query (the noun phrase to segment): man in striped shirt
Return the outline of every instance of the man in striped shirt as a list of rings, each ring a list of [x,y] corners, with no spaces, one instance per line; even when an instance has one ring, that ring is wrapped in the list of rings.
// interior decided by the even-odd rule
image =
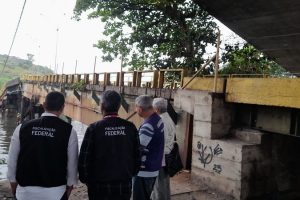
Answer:
[[[149,96],[143,95],[136,98],[135,102],[136,106],[136,111],[141,118],[145,119],[139,130],[140,145],[142,153],[141,160],[141,165],[140,170],[134,178],[133,183],[133,200],[150,200],[151,193],[153,189],[154,184],[162,165],[162,160],[164,152],[164,125],[159,115],[155,113],[152,105],[153,99]]]

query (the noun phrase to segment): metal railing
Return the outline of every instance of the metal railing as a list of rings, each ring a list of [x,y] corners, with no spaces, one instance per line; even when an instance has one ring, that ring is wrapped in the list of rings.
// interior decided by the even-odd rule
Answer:
[[[162,88],[168,88],[173,89],[181,87],[183,83],[183,79],[186,74],[186,69],[162,69],[160,70],[139,71],[117,72],[102,73],[82,74],[64,74],[38,75],[25,75],[20,79],[27,81],[37,82],[42,83],[48,83],[71,84],[78,83],[80,82],[84,84],[108,86],[120,86],[139,87]],[[169,72],[170,76],[174,75],[173,80],[171,76],[171,80],[165,77]]]

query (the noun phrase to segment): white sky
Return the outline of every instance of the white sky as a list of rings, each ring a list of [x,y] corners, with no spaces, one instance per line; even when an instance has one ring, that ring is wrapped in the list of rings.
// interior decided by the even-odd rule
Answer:
[[[62,66],[64,62],[64,73],[74,73],[76,60],[78,60],[77,73],[93,73],[95,55],[97,57],[96,72],[111,71],[119,71],[120,67],[120,61],[118,60],[111,63],[101,63],[101,51],[93,46],[101,37],[104,27],[99,19],[87,20],[86,18],[79,21],[72,20],[73,10],[76,0],[27,0],[25,8],[21,22],[11,54],[11,56],[15,56],[27,59],[27,53],[34,54],[34,63],[50,67],[54,69],[55,62],[56,40],[58,45],[56,62],[58,65],[58,73],[62,73]],[[24,0],[1,0],[0,3],[0,54],[7,54],[12,41],[13,35],[15,31]],[[220,25],[223,38],[231,37],[232,32],[224,26]]]

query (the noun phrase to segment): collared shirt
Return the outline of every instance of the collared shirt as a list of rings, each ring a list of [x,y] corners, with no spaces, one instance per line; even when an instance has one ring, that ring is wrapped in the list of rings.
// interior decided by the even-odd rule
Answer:
[[[40,199],[47,200],[60,199],[65,191],[67,186],[64,185],[56,187],[52,187],[48,188],[36,186],[30,186],[22,187],[18,185],[17,190],[17,199],[25,200]],[[67,185],[70,186],[77,184],[77,173],[78,151],[78,140],[76,131],[72,128],[68,144],[68,151],[67,156],[68,154],[67,171]],[[8,159],[8,166],[7,179],[11,182],[16,182],[16,173],[18,156],[20,151],[20,141],[19,136],[21,125],[21,123],[15,130],[12,137],[9,150]],[[42,116],[56,116],[56,115],[49,113],[43,113]]]
[[[160,116],[164,124],[164,139],[165,137],[164,153],[165,155],[170,153],[172,149],[173,149],[175,136],[176,130],[175,124],[167,112],[163,112],[165,113],[160,114]],[[163,157],[162,166],[165,166],[165,156]]]

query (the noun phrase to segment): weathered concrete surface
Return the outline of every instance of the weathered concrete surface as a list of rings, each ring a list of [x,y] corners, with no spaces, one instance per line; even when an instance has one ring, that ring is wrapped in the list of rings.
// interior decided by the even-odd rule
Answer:
[[[195,89],[205,91],[213,91],[214,87],[214,78],[207,78],[195,77],[186,87],[186,89]],[[225,78],[218,78],[217,81],[217,85],[216,92],[219,93],[223,93],[225,89]],[[184,77],[183,85],[186,85],[191,79],[191,77]]]
[[[228,134],[229,132],[234,114],[234,107],[230,104],[224,102],[224,96],[220,94],[211,93],[207,91],[183,90],[177,90],[174,96],[174,107],[194,115],[194,128],[193,132],[195,136],[196,135],[213,139],[221,138]]]
[[[282,151],[281,140],[285,144],[291,144],[288,148],[294,156],[298,150],[295,150],[297,142],[289,143],[287,138],[280,138],[274,137],[269,133],[246,129],[230,130],[234,127],[235,111],[235,106],[225,102],[224,96],[205,91],[179,90],[174,95],[175,99],[174,104],[175,108],[193,115],[192,160],[191,178],[192,182],[200,191],[205,187],[226,199],[246,200],[247,199],[269,199],[275,197],[281,197],[286,192],[292,197],[291,193],[286,191],[291,191],[297,194],[296,190],[299,179],[299,170],[291,170],[294,163],[297,167],[300,162],[293,159],[287,154],[287,150]],[[280,122],[280,114],[266,113],[262,107],[258,112],[258,116],[270,119],[277,119],[270,124],[266,119],[262,124],[270,128],[285,132],[286,129],[279,127],[287,127]],[[196,197],[194,192],[186,196],[186,198],[201,199],[201,195]],[[261,110],[264,115],[260,114]],[[294,179],[291,178],[293,173]],[[263,120],[259,120],[258,124]],[[277,195],[276,191],[280,191]]]
[[[275,106],[295,108],[300,108],[300,79],[296,78],[228,78],[226,86],[226,101],[228,102],[243,103],[261,105]],[[300,66],[299,71],[300,73]]]
[[[107,90],[114,90],[119,92],[120,88],[116,86],[106,86],[106,88],[102,88],[97,85],[88,85],[85,91],[76,91],[70,89],[68,85],[61,85],[57,84],[47,85],[48,84],[41,85],[38,83],[31,83],[27,82],[23,84],[24,96],[30,99],[35,95],[38,99],[39,103],[42,104],[43,103],[48,92],[52,91],[56,91],[63,92],[66,97],[66,101],[65,105],[64,114],[70,117],[74,120],[76,120],[88,125],[102,118],[100,107],[97,103],[93,98],[93,96],[100,97],[104,89]],[[123,91],[122,96],[124,97],[125,103],[129,106],[127,111],[123,106],[119,111],[120,117],[125,118],[129,117],[135,110],[135,106],[134,102],[135,98],[139,95],[150,95],[154,97],[161,97],[169,99],[173,97],[173,90],[169,89],[128,87],[122,87],[121,90]],[[130,120],[137,126],[141,125],[142,119],[138,115],[134,115]]]
[[[243,38],[271,57],[275,57],[276,61],[289,71],[299,73],[300,69],[299,62],[300,64],[300,26],[299,22],[300,16],[300,2],[297,0],[290,0],[286,1],[282,0],[274,0],[270,1],[262,0],[258,0],[254,1],[250,0],[220,0],[216,1],[206,0],[196,0],[195,2],[197,3],[215,17]]]

